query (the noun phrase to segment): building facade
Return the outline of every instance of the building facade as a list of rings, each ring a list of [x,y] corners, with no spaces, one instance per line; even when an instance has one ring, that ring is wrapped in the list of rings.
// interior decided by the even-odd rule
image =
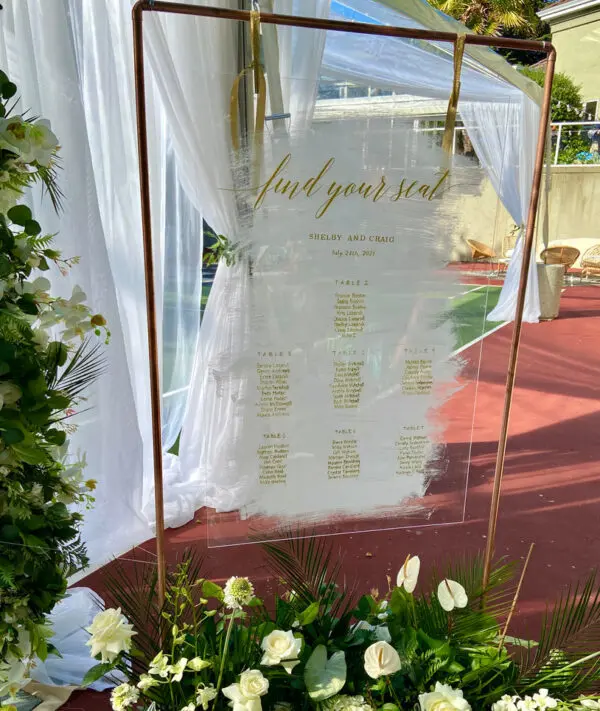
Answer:
[[[568,74],[579,87],[580,85],[586,113],[592,116],[596,119],[600,119],[600,0],[559,0],[550,4],[538,13],[539,17],[549,24],[552,32],[552,41],[557,51],[557,59],[556,70]]]

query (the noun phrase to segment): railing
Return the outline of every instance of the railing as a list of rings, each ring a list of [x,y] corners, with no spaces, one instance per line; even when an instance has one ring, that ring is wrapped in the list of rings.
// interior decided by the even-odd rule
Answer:
[[[551,145],[552,165],[569,165],[600,166],[600,121],[587,121],[583,122],[557,122],[551,124]],[[464,127],[458,126],[454,130],[453,153],[476,157]],[[441,144],[444,128],[440,126],[429,126],[416,122],[415,131],[432,134],[432,141]]]
[[[551,124],[552,138],[552,165],[600,165],[600,122],[585,121],[587,122],[561,122]]]

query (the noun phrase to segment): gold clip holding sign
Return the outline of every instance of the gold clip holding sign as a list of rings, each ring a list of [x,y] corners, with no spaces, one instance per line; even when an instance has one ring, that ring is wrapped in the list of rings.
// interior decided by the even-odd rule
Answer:
[[[239,119],[239,86],[242,78],[248,73],[252,73],[254,80],[254,92],[256,96],[256,109],[254,131],[253,188],[258,190],[262,154],[266,108],[266,84],[264,70],[261,63],[260,9],[258,4],[255,0],[250,15],[250,23],[252,58],[250,65],[241,71],[234,82],[230,98],[230,116],[231,138],[233,147],[236,152],[240,150]]]
[[[453,136],[456,123],[457,110],[461,85],[460,78],[465,45],[466,35],[462,34],[457,36],[455,43],[454,54],[454,63],[453,86],[449,101],[442,144],[442,148],[446,154],[450,155],[452,153],[453,141]]]

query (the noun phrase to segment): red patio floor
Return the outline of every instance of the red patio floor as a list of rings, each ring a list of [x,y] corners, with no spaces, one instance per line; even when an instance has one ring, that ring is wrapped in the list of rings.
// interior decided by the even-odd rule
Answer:
[[[566,585],[586,575],[597,564],[600,551],[600,529],[597,520],[600,509],[600,339],[600,287],[582,286],[567,289],[563,294],[560,317],[554,321],[524,327],[510,430],[496,551],[513,559],[524,558],[531,542],[536,544],[518,607],[513,633],[534,636],[547,602],[553,600]],[[462,355],[476,359],[483,348],[475,419],[465,522],[455,525],[337,536],[335,542],[345,553],[346,570],[360,579],[362,588],[384,587],[386,574],[394,575],[408,552],[420,555],[426,566],[434,559],[439,562],[465,552],[480,550],[485,543],[497,438],[503,401],[506,366],[512,327],[507,325]],[[169,557],[192,546],[206,551],[206,572],[214,578],[247,574],[267,584],[258,546],[206,550],[206,525],[195,523],[167,533]],[[93,711],[110,708],[106,695],[77,691],[65,709]],[[453,423],[472,416],[472,395],[467,387],[453,397],[447,413]],[[79,583],[102,592],[102,574],[100,570]],[[148,557],[144,551],[138,548],[127,557]],[[152,540],[142,547],[147,551],[153,551]]]

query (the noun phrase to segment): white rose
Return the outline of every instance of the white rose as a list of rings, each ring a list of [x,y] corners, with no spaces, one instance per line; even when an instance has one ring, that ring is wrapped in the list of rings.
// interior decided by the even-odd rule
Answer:
[[[90,627],[86,629],[92,636],[85,644],[91,647],[91,656],[95,657],[100,653],[102,662],[113,662],[121,652],[127,652],[131,647],[131,637],[136,634],[133,630],[132,626],[121,613],[120,609],[110,608],[96,615]]]
[[[471,707],[467,700],[463,698],[463,694],[462,690],[452,688],[451,686],[437,682],[434,691],[432,692],[419,695],[419,702],[421,711],[470,711]]]
[[[260,697],[267,693],[269,687],[269,683],[259,670],[250,670],[243,672],[240,676],[240,681],[222,689],[223,695],[230,700],[229,706],[235,711],[261,711],[262,707]]]
[[[294,667],[299,663],[298,656],[301,650],[303,640],[295,638],[292,631],[275,630],[264,638],[261,645],[264,654],[261,660],[261,664],[267,666],[273,666],[281,664],[289,674]]]
[[[409,555],[404,564],[397,574],[397,579],[396,584],[398,588],[403,586],[407,592],[412,594],[417,584],[420,568],[420,560],[418,556],[411,556]]]
[[[364,667],[366,672],[371,678],[376,679],[382,676],[388,676],[400,670],[401,664],[399,656],[396,650],[388,643],[384,641],[378,641],[368,647],[365,652],[364,657]]]
[[[242,693],[247,699],[257,698],[264,695],[268,692],[269,683],[260,670],[249,670],[241,673],[239,684]]]
[[[445,611],[449,612],[456,608],[464,608],[468,603],[468,597],[464,587],[457,582],[449,579],[445,579],[439,584],[437,594],[438,600],[441,606]]]

